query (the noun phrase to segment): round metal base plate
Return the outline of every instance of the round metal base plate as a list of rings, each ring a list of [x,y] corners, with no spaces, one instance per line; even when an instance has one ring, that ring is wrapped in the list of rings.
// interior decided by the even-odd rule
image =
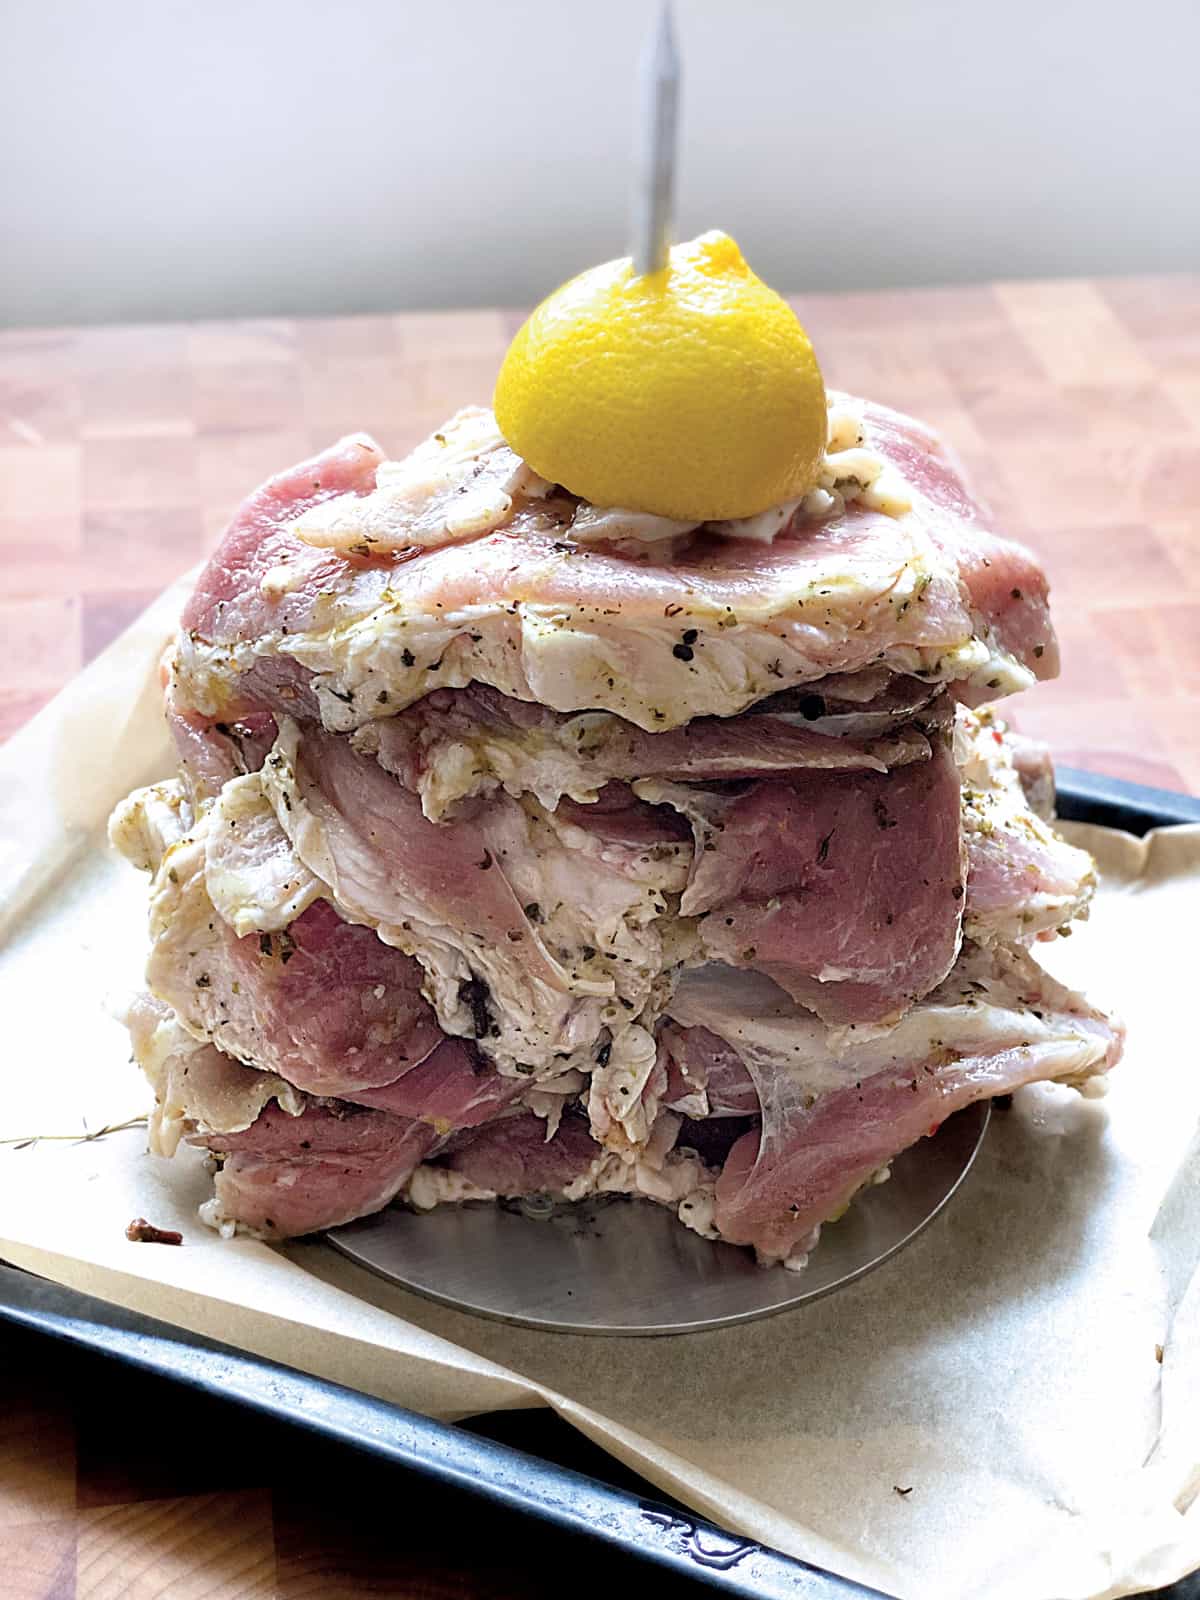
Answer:
[[[705,1330],[751,1320],[814,1300],[862,1276],[909,1243],[948,1202],[971,1166],[989,1124],[989,1105],[982,1101],[949,1119],[937,1133],[895,1158],[890,1180],[861,1192],[843,1218],[825,1229],[803,1272],[759,1268],[748,1250],[704,1240],[679,1224],[671,1212],[650,1202],[605,1197],[559,1208],[545,1220],[527,1218],[517,1210],[484,1202],[444,1207],[424,1216],[395,1208],[325,1235],[340,1252],[402,1287],[467,1312],[540,1329],[583,1334],[660,1335]]]

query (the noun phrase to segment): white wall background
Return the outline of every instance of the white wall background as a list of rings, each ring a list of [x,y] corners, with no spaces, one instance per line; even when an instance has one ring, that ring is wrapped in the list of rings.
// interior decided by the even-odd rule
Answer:
[[[623,252],[636,58],[653,7],[639,0],[0,0],[0,320],[11,324],[528,303],[578,268]],[[736,234],[756,269],[781,289],[953,282],[993,277],[1183,269],[1200,262],[1200,0],[675,0],[685,63],[680,236],[717,224]]]

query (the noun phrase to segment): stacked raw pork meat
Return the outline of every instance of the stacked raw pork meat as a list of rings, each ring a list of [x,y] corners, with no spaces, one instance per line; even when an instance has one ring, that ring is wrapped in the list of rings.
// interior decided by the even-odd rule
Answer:
[[[167,1154],[183,1139],[212,1153],[216,1189],[204,1212],[213,1225],[281,1238],[330,1227],[402,1199],[419,1208],[466,1199],[623,1192],[665,1203],[700,1233],[754,1247],[763,1261],[801,1264],[819,1229],[902,1151],[967,1103],[1043,1078],[1078,1086],[1115,1063],[1121,1044],[1114,1024],[1041,971],[1028,950],[1087,911],[1093,864],[1049,826],[1053,779],[1042,754],[1010,738],[987,704],[1058,669],[1044,576],[1028,551],[995,535],[938,440],[909,418],[835,395],[822,482],[804,501],[744,522],[694,526],[582,503],[520,462],[483,410],[462,412],[402,463],[356,436],[270,481],[245,502],[198,582],[166,666],[166,707],[179,755],[178,778],[130,796],[111,823],[117,846],[152,875],[149,992],[130,1011],[135,1050],[157,1093],[151,1145]]]

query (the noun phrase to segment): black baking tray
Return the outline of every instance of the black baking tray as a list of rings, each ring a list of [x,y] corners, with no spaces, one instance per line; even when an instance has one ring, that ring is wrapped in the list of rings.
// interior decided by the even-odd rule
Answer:
[[[878,1593],[733,1534],[694,1515],[612,1464],[596,1469],[624,1480],[619,1485],[547,1457],[548,1453],[571,1455],[568,1431],[537,1430],[540,1453],[516,1448],[505,1435],[529,1435],[531,1413],[506,1414],[475,1426],[446,1424],[120,1308],[0,1263],[0,1320],[137,1370],[185,1385],[199,1394],[233,1404],[445,1486],[483,1497],[501,1509],[623,1552],[628,1557],[726,1595],[797,1600],[862,1600]],[[1200,800],[1065,767],[1058,772],[1059,814],[1066,819],[1103,824],[1141,835],[1156,827],[1200,821]],[[1200,1574],[1159,1593],[1163,1600],[1200,1600]]]

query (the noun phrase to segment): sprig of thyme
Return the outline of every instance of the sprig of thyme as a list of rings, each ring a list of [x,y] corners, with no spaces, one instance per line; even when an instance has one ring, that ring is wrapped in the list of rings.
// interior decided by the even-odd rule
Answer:
[[[119,1123],[106,1125],[94,1130],[89,1130],[85,1120],[82,1134],[40,1134],[0,1139],[0,1146],[10,1146],[16,1149],[25,1149],[43,1142],[58,1141],[80,1144],[94,1141],[111,1134],[146,1125],[148,1117],[144,1114]]]

